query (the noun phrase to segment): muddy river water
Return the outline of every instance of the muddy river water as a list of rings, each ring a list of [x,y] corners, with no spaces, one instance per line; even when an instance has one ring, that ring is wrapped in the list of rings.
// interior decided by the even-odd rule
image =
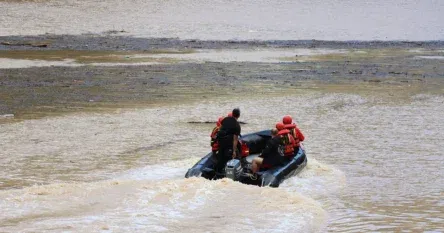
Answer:
[[[444,129],[443,48],[390,49],[350,51],[342,48],[267,48],[191,50],[158,54],[146,51],[119,51],[118,55],[100,51],[67,52],[57,41],[60,51],[43,51],[31,47],[12,52],[9,39],[0,49],[0,197],[0,232],[356,232],[444,232]],[[338,40],[444,40],[444,1],[417,1],[288,1],[206,1],[197,0],[175,1],[94,1],[0,0],[0,36],[99,33],[111,45],[114,35],[210,40],[288,40],[311,39]],[[195,122],[214,121],[235,107],[241,107],[242,134],[270,128],[286,114],[291,114],[307,138],[304,143],[308,157],[307,167],[298,175],[287,180],[277,189],[248,186],[227,179],[212,181],[197,178],[185,179],[183,174],[209,150],[209,135],[214,124],[189,124]],[[94,102],[106,102],[107,111],[76,111],[34,116],[31,111],[56,111],[68,104],[80,109]],[[135,107],[112,107],[114,101]],[[335,83],[335,78],[345,78],[341,84]],[[154,95],[156,103],[145,104]],[[213,92],[203,92],[208,86]],[[219,98],[207,97],[219,93]]]
[[[151,1],[137,0],[114,0],[108,1],[86,0],[82,1],[62,0],[58,1],[42,0],[2,0],[0,4],[0,35],[61,34],[99,33],[107,31],[122,31],[126,34],[144,37],[178,37],[182,39],[226,40],[233,39],[286,40],[314,39],[333,40],[444,40],[443,16],[444,2],[437,0],[395,0],[391,1],[377,0],[373,1],[331,0],[326,1],[298,0],[286,0],[275,2],[264,0],[255,1],[249,0],[234,1],[226,0],[211,1],[197,0],[168,1],[156,0]]]
[[[312,232],[417,231],[443,232],[443,163],[442,148],[444,124],[442,117],[444,106],[442,96],[418,95],[402,103],[391,103],[376,96],[364,96],[353,94],[328,94],[304,92],[282,97],[250,98],[245,96],[214,101],[203,101],[193,104],[134,110],[111,114],[77,114],[61,117],[26,121],[1,126],[0,137],[1,153],[0,229],[7,232],[60,231],[120,231],[143,232],[148,231],[223,232],[234,229],[250,232]],[[306,143],[309,163],[303,172],[283,183],[279,189],[261,188],[243,185],[227,180],[211,182],[203,179],[183,179],[184,173],[199,157],[208,151],[208,134],[213,125],[194,125],[186,122],[211,120],[228,111],[233,105],[242,108],[243,133],[271,127],[284,114],[292,114],[307,137]]]

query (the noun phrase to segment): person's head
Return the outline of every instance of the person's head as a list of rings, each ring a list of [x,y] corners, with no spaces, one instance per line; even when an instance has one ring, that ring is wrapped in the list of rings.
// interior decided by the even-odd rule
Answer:
[[[233,116],[232,112],[229,112],[227,115],[227,117],[232,117]]]
[[[284,129],[285,127],[284,123],[280,122],[278,122],[275,127],[276,127],[277,131],[278,129],[279,131]]]
[[[292,122],[292,117],[289,115],[287,115],[283,117],[283,124],[288,125],[286,124],[291,124]]]
[[[274,128],[271,130],[271,134],[273,137],[277,135],[278,133],[278,129]]]
[[[232,115],[233,117],[237,119],[240,117],[240,109],[239,108],[235,108],[234,110],[233,108]]]
[[[218,127],[221,126],[221,123],[224,118],[225,117],[219,117],[217,123],[216,124]]]

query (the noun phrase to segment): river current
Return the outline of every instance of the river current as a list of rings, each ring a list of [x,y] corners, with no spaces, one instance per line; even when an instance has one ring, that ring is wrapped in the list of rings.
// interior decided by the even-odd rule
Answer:
[[[203,101],[192,104],[134,110],[111,114],[76,114],[62,117],[34,120],[0,126],[1,159],[0,226],[3,231],[102,231],[150,231],[223,232],[234,229],[255,232],[332,232],[395,231],[405,230],[415,232],[425,230],[438,232],[443,230],[442,201],[443,183],[441,143],[444,139],[444,123],[440,118],[444,109],[443,96],[418,95],[403,103],[391,103],[375,96],[364,96],[349,94],[328,94],[305,92],[294,95],[254,99],[243,97],[213,101]],[[198,125],[186,123],[190,121],[210,121],[236,107],[241,107],[244,133],[270,128],[285,114],[292,114],[307,137],[305,144],[309,162],[307,167],[297,176],[286,181],[277,189],[248,186],[227,180],[209,181],[202,179],[183,179],[186,170],[208,151],[209,133],[213,125]]]
[[[0,232],[293,232],[443,232],[444,160],[442,149],[444,138],[444,95],[415,95],[401,101],[382,96],[377,93],[361,94],[301,90],[278,96],[245,95],[146,108],[118,110],[112,113],[74,113],[62,116],[30,120],[0,125]],[[263,0],[217,1],[186,0],[182,1],[97,1],[93,0],[77,1],[20,1],[0,1],[0,36],[21,35],[102,33],[135,36],[211,40],[290,40],[309,39],[332,40],[444,40],[444,1],[429,0],[421,1],[311,1],[305,0],[272,2]],[[308,165],[300,174],[287,180],[277,189],[248,186],[228,180],[210,181],[196,178],[184,180],[184,174],[198,159],[209,151],[209,136],[213,124],[189,124],[190,121],[214,121],[235,107],[241,107],[242,134],[270,128],[286,114],[292,115],[306,136]]]

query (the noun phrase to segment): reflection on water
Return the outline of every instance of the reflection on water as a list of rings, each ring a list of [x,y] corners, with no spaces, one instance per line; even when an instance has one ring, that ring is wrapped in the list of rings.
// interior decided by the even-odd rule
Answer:
[[[263,232],[303,232],[324,231],[324,223],[330,232],[397,231],[443,231],[442,200],[444,175],[441,170],[444,164],[441,146],[444,136],[444,123],[441,118],[444,107],[442,96],[419,95],[406,102],[390,103],[376,96],[364,96],[345,94],[308,93],[284,97],[268,97],[260,99],[241,97],[216,101],[203,101],[197,104],[136,110],[115,114],[80,114],[1,125],[0,132],[1,187],[0,196],[0,229],[7,231],[58,231],[62,230],[85,231],[115,230],[120,231],[136,231],[150,228],[154,231],[187,229],[191,232],[200,229],[216,232],[222,232],[233,228],[219,227],[221,223],[230,224],[234,229]],[[309,164],[301,174],[288,180],[278,189],[264,189],[238,184],[227,180],[211,182],[200,179],[183,180],[186,169],[208,150],[208,134],[213,125],[193,125],[185,122],[213,120],[229,111],[234,105],[242,109],[241,119],[247,123],[241,130],[245,133],[273,126],[285,114],[291,114],[308,137],[305,143],[308,152]],[[28,187],[34,184],[47,184]]]
[[[18,1],[0,1],[0,36],[9,35],[23,35],[52,33],[57,34],[74,34],[124,31],[118,34],[146,37],[157,37],[225,40],[232,39],[291,40],[306,39],[341,40],[444,40],[443,16],[444,2],[429,0],[418,1],[414,0],[338,1],[287,0],[276,2],[261,0],[249,0],[231,1],[227,0],[213,1],[194,0],[168,1],[157,0],[153,1],[136,0],[86,1],[77,1],[64,0],[60,1]]]

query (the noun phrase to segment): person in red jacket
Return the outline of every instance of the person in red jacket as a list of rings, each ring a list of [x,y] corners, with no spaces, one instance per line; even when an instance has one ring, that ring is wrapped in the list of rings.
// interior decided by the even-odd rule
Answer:
[[[222,120],[224,119],[223,117],[219,117],[215,127],[213,129],[210,135],[211,139],[211,143],[210,144],[212,148],[213,157],[214,156],[216,156],[216,154],[219,149],[219,144],[217,140],[217,133],[219,132]]]
[[[295,142],[293,137],[288,129],[285,129],[283,122],[278,122],[275,129],[272,129],[271,132],[272,137],[267,143],[266,147],[259,156],[253,159],[252,164],[252,172],[254,173],[258,172],[261,167],[271,167],[283,165],[289,162],[294,155],[294,144]]]
[[[300,144],[305,138],[301,131],[300,130],[293,121],[291,116],[289,115],[287,115],[283,117],[283,122],[285,129],[288,129],[295,140],[294,149],[295,153],[296,152],[299,150]]]
[[[278,135],[280,136],[281,140],[281,145],[283,145],[283,150],[284,156],[291,157],[294,155],[295,144],[296,142],[293,136],[292,135],[290,130],[285,128],[285,126],[282,122],[278,122],[276,125],[276,127],[278,130]]]
[[[210,135],[211,140],[210,144],[212,148],[213,158],[216,159],[217,153],[219,149],[219,144],[217,139],[217,135],[220,129],[222,120],[224,120],[226,117],[222,117],[219,117],[215,127],[213,129]],[[230,112],[227,114],[227,118],[228,117],[232,117],[232,112]]]
[[[213,129],[210,135],[211,141],[211,145],[213,154],[215,155],[219,149],[219,144],[217,140],[217,133],[219,132],[221,125],[222,120],[226,118],[224,117],[219,117],[215,127]],[[232,112],[229,112],[227,115],[227,117],[232,117]]]

